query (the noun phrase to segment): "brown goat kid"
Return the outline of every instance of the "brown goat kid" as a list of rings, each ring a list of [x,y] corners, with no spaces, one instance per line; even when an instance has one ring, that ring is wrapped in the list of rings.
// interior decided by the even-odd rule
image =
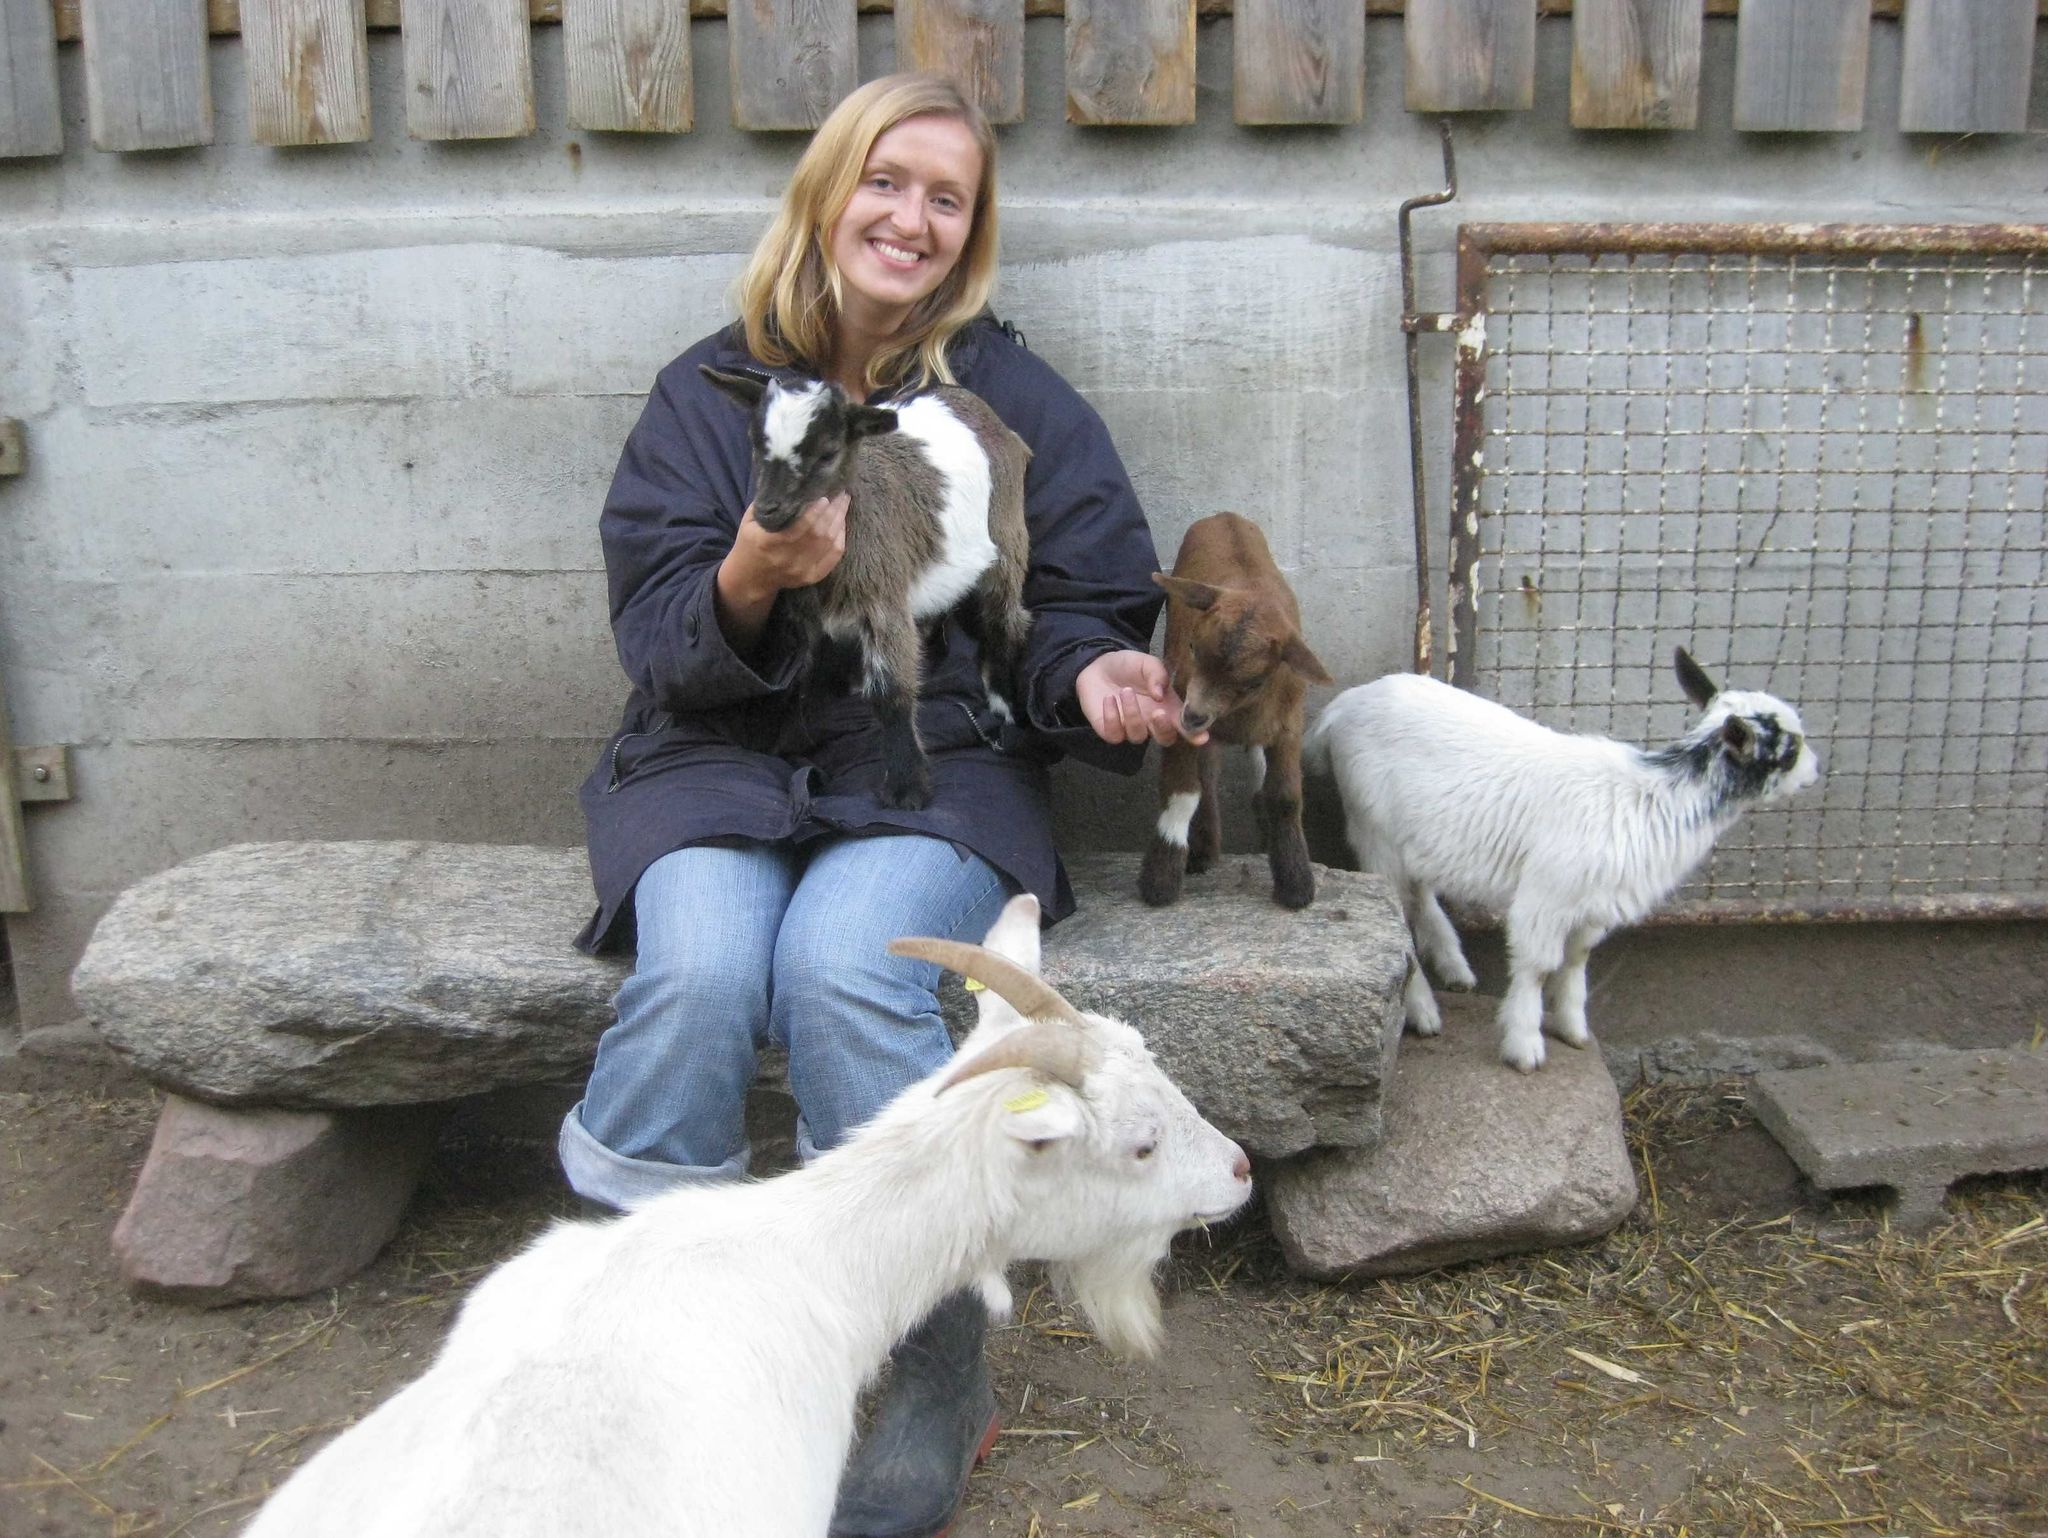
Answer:
[[[1221,850],[1220,771],[1224,744],[1250,749],[1259,781],[1253,800],[1274,880],[1274,900],[1287,909],[1303,909],[1314,899],[1314,881],[1301,824],[1303,707],[1306,684],[1333,680],[1300,635],[1298,602],[1275,564],[1259,527],[1236,513],[1219,513],[1194,523],[1183,539],[1172,576],[1156,573],[1153,580],[1169,594],[1165,660],[1183,707],[1179,725],[1184,738],[1209,733],[1200,748],[1183,739],[1162,753],[1158,826],[1141,871],[1140,894],[1147,904],[1164,907],[1179,899],[1184,872],[1207,869]]]

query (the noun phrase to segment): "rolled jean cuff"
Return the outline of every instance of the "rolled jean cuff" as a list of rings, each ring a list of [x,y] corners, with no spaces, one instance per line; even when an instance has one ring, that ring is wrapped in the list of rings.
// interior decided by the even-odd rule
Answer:
[[[565,1116],[558,1139],[558,1156],[569,1185],[578,1195],[623,1211],[682,1186],[725,1183],[743,1178],[747,1172],[750,1150],[745,1146],[722,1164],[714,1166],[685,1166],[624,1156],[603,1145],[583,1126],[581,1100]]]

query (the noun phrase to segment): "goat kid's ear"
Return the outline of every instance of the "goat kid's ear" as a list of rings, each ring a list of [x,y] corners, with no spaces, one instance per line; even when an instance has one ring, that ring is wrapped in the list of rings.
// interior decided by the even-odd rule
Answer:
[[[1679,682],[1687,698],[1698,708],[1704,709],[1721,690],[1718,686],[1681,645],[1675,651],[1675,668]]]
[[[1024,1089],[1004,1102],[1001,1108],[1001,1127],[1010,1137],[1037,1150],[1059,1141],[1077,1136],[1084,1126],[1084,1119],[1074,1096],[1060,1086],[1041,1082]]]
[[[1299,634],[1295,633],[1290,635],[1282,650],[1282,660],[1298,674],[1310,682],[1321,684],[1332,684],[1334,679]]]
[[[1738,716],[1730,716],[1723,722],[1720,732],[1721,740],[1726,750],[1735,761],[1746,765],[1754,760],[1756,749],[1756,738],[1754,730],[1747,720]]]
[[[848,408],[847,423],[848,440],[894,432],[898,426],[898,415],[894,410],[854,404]]]
[[[1155,572],[1151,579],[1173,599],[1196,611],[1206,611],[1214,605],[1222,590],[1212,585]]]
[[[722,370],[709,365],[700,365],[700,373],[722,392],[750,409],[759,403],[770,382],[770,376],[752,369]]]

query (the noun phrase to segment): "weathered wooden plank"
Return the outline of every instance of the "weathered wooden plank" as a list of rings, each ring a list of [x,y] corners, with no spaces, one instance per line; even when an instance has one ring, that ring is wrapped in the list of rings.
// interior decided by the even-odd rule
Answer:
[[[28,875],[25,831],[11,730],[4,694],[4,688],[0,688],[0,913],[26,913],[32,908]]]
[[[1099,125],[1176,125],[1195,121],[1195,0],[1066,0],[1066,49],[1067,121]]]
[[[1528,109],[1534,102],[1537,0],[1408,0],[1404,29],[1406,106],[1413,111],[1445,112]]]
[[[855,0],[746,0],[728,7],[733,122],[739,128],[756,130],[801,130],[815,127],[858,82]]]
[[[1743,0],[1738,23],[1734,127],[1746,131],[1848,131],[1862,127],[1871,17],[1869,0]]]
[[[110,151],[163,149],[211,143],[213,132],[205,0],[83,0],[81,15],[90,136],[95,148]]]
[[[371,132],[366,25],[362,0],[241,0],[240,17],[249,99],[249,131],[254,143],[279,146],[362,142]]]
[[[57,84],[55,18],[46,0],[0,0],[0,159],[61,154],[62,126]]]
[[[897,0],[894,6],[897,59],[901,68],[935,71],[951,77],[992,123],[1020,122],[1024,115],[1024,64],[1023,51],[1025,0]]]
[[[408,134],[420,140],[488,139],[529,135],[535,130],[529,21],[524,0],[404,0],[402,23]]]
[[[1233,25],[1235,122],[1245,125],[1305,123],[1342,124],[1361,121],[1364,105],[1364,10],[1357,0],[1237,0]]]
[[[1909,0],[1905,9],[1900,128],[1907,132],[1996,133],[2025,131],[2033,53],[2034,5],[2031,0]]]
[[[688,132],[694,125],[694,110],[690,20],[686,0],[564,0],[562,23],[570,126],[582,129],[639,132]]]
[[[1573,53],[1570,119],[1574,127],[1600,129],[1691,129],[1697,122],[1703,16],[1700,0],[1575,0],[1572,23]]]
[[[212,35],[232,35],[239,30],[236,19],[237,0],[207,0]],[[400,0],[365,0],[370,30],[397,30],[399,23]],[[78,0],[50,0],[58,16],[58,41],[75,42],[79,37],[77,22]],[[536,24],[559,23],[563,0],[527,0],[529,16]],[[1065,13],[1065,0],[1025,0],[1026,17],[1062,17]],[[1411,0],[1364,0],[1365,15],[1400,16],[1407,10]],[[727,0],[688,0],[692,18],[724,18],[727,13]],[[1198,18],[1232,15],[1235,0],[1196,0]],[[1867,0],[1873,17],[1897,19],[1905,0]],[[1703,0],[1706,16],[1736,16],[1741,0]],[[1540,15],[1562,16],[1571,14],[1572,0],[1537,0]],[[894,9],[893,0],[856,0],[860,14],[888,14]],[[2048,19],[2048,0],[2036,0],[2040,16]]]

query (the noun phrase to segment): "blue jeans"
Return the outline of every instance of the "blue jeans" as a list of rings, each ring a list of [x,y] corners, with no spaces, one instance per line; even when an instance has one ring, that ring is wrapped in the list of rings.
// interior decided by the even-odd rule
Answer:
[[[909,934],[980,940],[1007,900],[1004,880],[992,866],[942,840],[915,834],[839,840],[801,850],[771,844],[686,848],[657,860],[640,879],[634,897],[638,936],[637,966],[616,997],[616,1023],[602,1036],[585,1097],[563,1121],[559,1154],[571,1187],[593,1201],[624,1209],[677,1184],[739,1177],[748,1165],[744,1105],[761,1047],[785,1048],[805,1157],[836,1144],[907,1086],[940,1067],[952,1050],[936,1001],[937,966],[887,954],[887,941]]]

